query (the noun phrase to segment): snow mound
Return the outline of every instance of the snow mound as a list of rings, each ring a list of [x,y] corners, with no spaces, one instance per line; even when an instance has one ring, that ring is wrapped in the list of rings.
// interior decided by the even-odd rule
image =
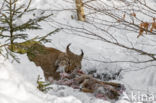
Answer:
[[[53,95],[45,94],[37,90],[36,87],[28,82],[26,82],[22,76],[15,70],[11,63],[10,63],[2,57],[0,55],[0,74],[1,72],[0,79],[0,103],[82,103],[81,101],[72,96],[62,97],[58,97]]]
[[[85,93],[81,92],[77,89],[73,89],[73,88],[67,86],[57,85],[51,85],[50,87],[54,88],[47,93],[52,94],[53,94],[60,97],[64,97],[72,95],[75,97],[76,97],[83,103],[110,103],[110,102],[105,100],[99,99],[95,97],[91,94],[89,93]]]

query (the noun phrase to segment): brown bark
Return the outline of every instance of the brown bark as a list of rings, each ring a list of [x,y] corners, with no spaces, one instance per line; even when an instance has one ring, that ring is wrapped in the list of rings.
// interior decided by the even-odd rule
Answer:
[[[86,21],[85,20],[84,8],[82,0],[75,0],[76,5],[77,13],[78,20],[82,21]]]

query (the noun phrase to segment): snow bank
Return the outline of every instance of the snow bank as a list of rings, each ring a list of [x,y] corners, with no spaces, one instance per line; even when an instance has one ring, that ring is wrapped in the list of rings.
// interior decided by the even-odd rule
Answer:
[[[13,67],[11,63],[10,63],[6,60],[4,60],[4,58],[0,56],[0,74],[1,72],[0,79],[0,103],[82,103],[81,101],[72,96],[64,97],[60,98],[62,97],[53,96],[55,95],[44,94],[36,89],[36,87],[25,80],[23,78]]]
[[[60,97],[70,96],[71,95],[78,98],[82,103],[110,103],[110,102],[105,100],[99,99],[94,96],[93,95],[93,94],[81,92],[77,89],[74,89],[70,87],[66,86],[55,85],[51,85],[52,88],[54,88],[47,93],[52,94],[53,94]]]

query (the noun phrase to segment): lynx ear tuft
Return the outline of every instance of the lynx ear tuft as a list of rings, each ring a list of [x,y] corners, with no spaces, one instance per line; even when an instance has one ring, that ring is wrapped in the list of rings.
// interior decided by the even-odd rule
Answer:
[[[82,49],[81,50],[80,58],[82,59],[84,55],[84,53]]]
[[[66,49],[66,53],[70,55],[71,54],[73,54],[70,50],[69,48],[71,44],[71,43],[67,45]]]

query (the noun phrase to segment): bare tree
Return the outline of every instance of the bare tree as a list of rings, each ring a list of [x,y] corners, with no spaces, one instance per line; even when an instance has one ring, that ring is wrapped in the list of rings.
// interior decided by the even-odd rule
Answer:
[[[78,20],[83,21],[85,21],[84,6],[82,0],[75,0],[77,10],[77,14]]]
[[[98,38],[99,40],[110,43],[123,48],[133,51],[139,55],[143,56],[148,57],[148,59],[140,59],[139,61],[139,56],[137,61],[132,61],[130,62],[137,63],[142,63],[156,61],[156,57],[154,51],[139,48],[139,45],[143,45],[148,48],[151,48],[153,44],[154,46],[155,44],[155,40],[151,38],[153,38],[156,34],[155,27],[155,19],[156,9],[149,3],[152,1],[142,0],[130,0],[132,1],[124,0],[119,0],[107,2],[104,2],[104,0],[101,0],[97,1],[91,2],[85,5],[89,12],[87,18],[88,16],[88,23],[95,27],[96,28],[101,31],[102,35],[94,32],[91,32],[88,34]],[[152,42],[150,46],[150,43],[145,45],[144,43],[140,44],[134,44],[135,40],[131,40],[131,36],[139,38],[137,39],[141,39],[138,37],[142,36],[144,35],[144,31],[147,35],[142,39],[151,40]],[[120,30],[125,31],[125,34],[118,34]],[[106,35],[108,35],[108,38],[106,38]],[[99,17],[101,15],[104,17]],[[97,15],[98,16],[93,16],[93,15]],[[116,31],[118,32],[113,32]]]

